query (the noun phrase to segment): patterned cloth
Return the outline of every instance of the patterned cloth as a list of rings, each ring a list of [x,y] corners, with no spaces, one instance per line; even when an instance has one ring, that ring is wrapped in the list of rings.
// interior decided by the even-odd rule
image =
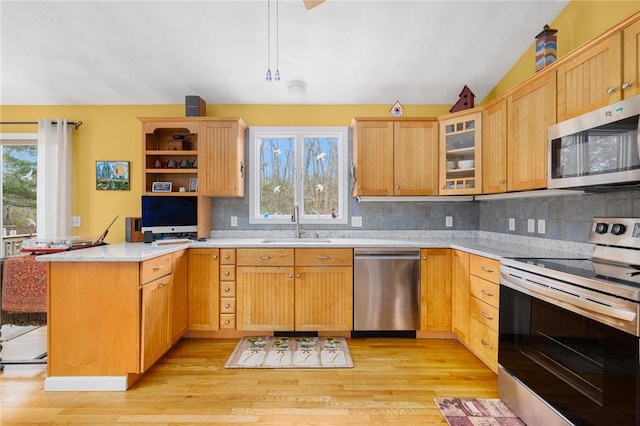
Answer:
[[[0,294],[2,300],[0,316],[0,324],[29,325],[46,325],[47,299],[47,264],[43,262],[37,262],[35,255],[20,255],[4,259],[4,264],[2,270],[2,290]]]

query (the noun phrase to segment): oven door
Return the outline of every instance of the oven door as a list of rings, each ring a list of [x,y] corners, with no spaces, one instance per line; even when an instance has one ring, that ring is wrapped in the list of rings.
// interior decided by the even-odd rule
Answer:
[[[501,284],[500,294],[499,364],[510,374],[531,390],[568,420],[579,425],[637,425],[639,405],[639,342],[637,337],[563,308],[561,303],[551,303]]]

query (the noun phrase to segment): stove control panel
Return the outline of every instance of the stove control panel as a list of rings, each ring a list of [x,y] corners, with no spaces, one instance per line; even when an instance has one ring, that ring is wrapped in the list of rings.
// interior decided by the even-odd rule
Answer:
[[[600,245],[607,245],[632,248],[640,249],[640,218],[607,218],[598,217],[593,218],[591,230],[589,236],[589,242]]]

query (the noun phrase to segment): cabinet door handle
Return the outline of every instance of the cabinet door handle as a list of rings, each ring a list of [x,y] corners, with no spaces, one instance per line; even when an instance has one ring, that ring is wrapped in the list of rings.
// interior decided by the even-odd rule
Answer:
[[[493,346],[490,344],[486,342],[482,339],[481,340],[481,344],[487,348],[489,349],[493,349]]]
[[[289,274],[288,276],[289,278],[293,278],[293,274]],[[298,279],[300,277],[298,274]]]
[[[258,259],[267,260],[272,258],[272,257],[267,255],[263,255],[258,257],[260,258]]]
[[[608,87],[607,90],[607,94],[611,94],[615,92],[616,90],[616,88],[612,87]]]
[[[219,257],[217,255],[213,255],[212,257],[213,259],[217,259]]]
[[[241,160],[240,165],[240,174],[241,178],[244,178],[244,164]]]
[[[327,260],[331,258],[330,256],[326,255],[321,255],[317,256],[318,259],[323,260]]]
[[[484,289],[481,289],[481,292],[486,295],[493,298],[494,294]]]
[[[494,272],[494,270],[490,268],[488,268],[484,266],[482,266],[481,269],[486,272],[490,273]]]
[[[628,82],[623,82],[622,86],[621,86],[623,90],[626,89],[627,89],[632,86],[632,83]]]
[[[300,274],[296,274],[296,278],[301,278],[301,275]]]
[[[167,285],[169,283],[163,280],[158,283],[158,287],[162,287]]]
[[[481,312],[481,315],[485,318],[491,320],[495,319],[494,318],[494,317],[490,315],[485,313],[486,312]]]
[[[503,179],[500,179],[499,181],[499,185],[500,183],[501,185],[506,183],[507,182]]]

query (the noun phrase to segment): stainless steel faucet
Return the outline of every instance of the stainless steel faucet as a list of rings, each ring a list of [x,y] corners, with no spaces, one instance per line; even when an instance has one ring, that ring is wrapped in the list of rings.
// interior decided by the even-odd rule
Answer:
[[[295,238],[301,238],[301,237],[304,232],[300,230],[300,226],[299,207],[297,203],[294,203],[294,212],[292,217],[292,221],[295,222],[296,226],[295,234]]]

